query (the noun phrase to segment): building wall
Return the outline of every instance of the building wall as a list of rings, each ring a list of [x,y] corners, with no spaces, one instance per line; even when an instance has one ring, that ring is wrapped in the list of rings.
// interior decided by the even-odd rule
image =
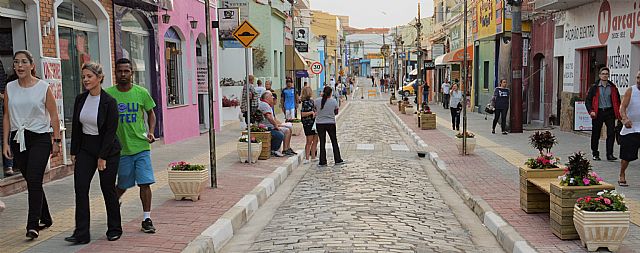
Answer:
[[[531,108],[529,115],[529,120],[537,118],[534,114],[538,113],[540,109],[543,109],[544,113],[543,119],[537,119],[544,121],[544,125],[550,125],[549,118],[551,114],[557,115],[557,99],[557,82],[554,82],[553,69],[553,57],[554,35],[555,23],[550,15],[546,17],[537,19],[533,22],[532,31],[532,39],[529,65],[530,73],[534,73],[529,86],[529,108]],[[541,81],[545,84],[543,91],[544,97],[541,99],[544,103],[543,108],[539,108],[540,106],[540,97],[541,89],[540,85]],[[540,66],[541,64],[545,65],[544,72]]]
[[[495,71],[496,61],[495,55],[496,49],[495,41],[489,40],[479,41],[479,52],[476,52],[478,56],[475,61],[476,70],[474,76],[476,81],[474,90],[477,96],[477,105],[479,105],[481,110],[484,110],[485,105],[489,103],[493,95],[496,79]],[[489,67],[487,76],[485,76],[484,65],[484,62],[487,61]],[[488,89],[484,89],[485,78],[488,82]]]
[[[170,24],[164,24],[161,20],[158,25],[158,35],[161,40],[160,45],[159,57],[160,75],[161,79],[162,101],[157,101],[157,106],[162,108],[164,118],[163,122],[158,122],[158,124],[162,124],[164,128],[164,143],[172,143],[200,135],[199,122],[199,114],[197,102],[197,90],[195,48],[196,40],[200,35],[205,33],[206,22],[205,21],[204,12],[193,12],[192,9],[205,7],[199,0],[184,0],[179,3],[174,4],[173,9],[167,13],[171,15]],[[167,80],[164,36],[166,32],[171,26],[180,34],[182,47],[182,71],[183,91],[184,101],[183,105],[169,107],[167,104]],[[199,21],[197,29],[192,29],[187,15]],[[216,19],[215,8],[211,8],[212,20]],[[217,127],[220,123],[219,117],[215,119]],[[211,42],[217,45],[217,37]],[[214,69],[217,69],[217,62],[214,61]],[[216,34],[214,28],[211,33]],[[213,54],[215,60],[217,52]]]

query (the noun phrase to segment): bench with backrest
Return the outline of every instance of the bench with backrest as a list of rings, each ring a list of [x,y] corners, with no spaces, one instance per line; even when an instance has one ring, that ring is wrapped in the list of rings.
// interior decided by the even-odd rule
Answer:
[[[604,182],[600,185],[588,186],[564,186],[560,185],[560,179],[557,178],[557,173],[544,173],[544,172],[537,174],[529,174],[521,168],[520,176],[521,182],[521,206],[524,211],[528,213],[535,213],[550,212],[550,225],[553,233],[562,240],[580,239],[573,223],[573,209],[577,199],[581,197],[590,196],[595,196],[599,191],[616,189],[613,185]]]

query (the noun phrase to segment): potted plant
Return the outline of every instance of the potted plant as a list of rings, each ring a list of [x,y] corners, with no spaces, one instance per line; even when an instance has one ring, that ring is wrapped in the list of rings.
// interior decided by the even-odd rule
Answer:
[[[597,193],[597,196],[589,196],[578,198],[574,208],[574,213],[573,218],[574,224],[583,245],[587,247],[588,251],[595,251],[600,247],[605,247],[614,252],[617,251],[620,245],[626,236],[629,230],[630,214],[624,201],[624,195],[614,190],[604,190]]]
[[[592,166],[584,153],[580,152],[577,152],[568,158],[567,168],[564,169],[564,175],[559,177],[560,181],[560,185],[567,186],[587,186],[600,185],[603,179],[599,177],[597,173],[591,171]]]
[[[301,119],[289,119],[285,121],[288,122],[292,124],[292,135],[297,136],[301,135],[303,130],[303,127]]]
[[[257,162],[262,150],[262,143],[254,137],[251,138],[250,144],[248,142],[248,135],[242,135],[239,139],[237,146],[237,150],[240,162],[248,162],[249,155],[251,155],[251,159],[252,163]],[[251,154],[249,154],[249,144],[251,147]]]
[[[474,152],[476,144],[475,138],[475,135],[471,132],[465,131],[467,132],[458,132],[456,135],[456,145],[460,154],[462,155],[463,153],[463,139],[466,135],[466,137],[467,149],[466,147],[467,154],[471,154]]]
[[[263,124],[251,124],[249,128],[251,132],[251,137],[262,143],[259,159],[264,160],[269,159],[271,155],[271,134],[267,127]],[[247,135],[247,131],[243,131],[241,135]]]
[[[204,165],[193,164],[183,161],[179,161],[175,162],[171,162],[168,166],[168,182],[171,189],[175,196],[176,201],[186,198],[196,201],[200,199],[200,194],[203,189],[208,178],[208,171]]]

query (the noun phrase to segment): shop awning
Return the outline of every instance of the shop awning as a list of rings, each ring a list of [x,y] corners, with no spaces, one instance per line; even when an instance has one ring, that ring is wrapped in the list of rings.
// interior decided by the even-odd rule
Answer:
[[[445,65],[444,60],[445,55],[441,55],[437,57],[436,57],[434,62],[435,62],[436,67],[438,65]]]
[[[296,77],[299,78],[308,78],[309,76],[308,72],[306,71],[308,70],[297,70],[296,73]]]
[[[302,56],[298,51],[294,49],[294,47],[290,45],[287,45],[285,49],[285,70],[287,71],[298,70],[304,70],[308,69],[308,65],[305,60]],[[295,61],[295,68],[294,70],[294,65],[292,61],[292,60]],[[295,56],[294,54],[295,51]]]
[[[463,62],[464,60],[464,49],[459,49],[452,52],[450,52],[444,55],[444,63]],[[467,53],[467,61],[472,61],[473,59],[473,48],[472,46],[468,46],[466,51]]]

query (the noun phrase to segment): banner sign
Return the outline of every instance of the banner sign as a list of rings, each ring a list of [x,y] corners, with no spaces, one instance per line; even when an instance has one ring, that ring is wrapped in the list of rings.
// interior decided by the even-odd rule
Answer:
[[[218,8],[219,26],[219,38],[221,41],[230,40],[235,40],[233,33],[239,25],[239,8]]]
[[[43,57],[41,61],[42,62],[43,76],[43,81],[47,82],[52,92],[56,102],[58,112],[58,116],[60,121],[60,126],[64,129],[64,120],[63,99],[62,76],[62,71],[61,60],[58,58],[53,58]]]
[[[592,129],[592,120],[587,109],[584,101],[575,101],[574,108],[574,131],[591,131]]]
[[[300,52],[308,52],[309,38],[309,28],[307,27],[299,27],[301,28],[296,28],[295,35],[295,46],[299,53]]]

